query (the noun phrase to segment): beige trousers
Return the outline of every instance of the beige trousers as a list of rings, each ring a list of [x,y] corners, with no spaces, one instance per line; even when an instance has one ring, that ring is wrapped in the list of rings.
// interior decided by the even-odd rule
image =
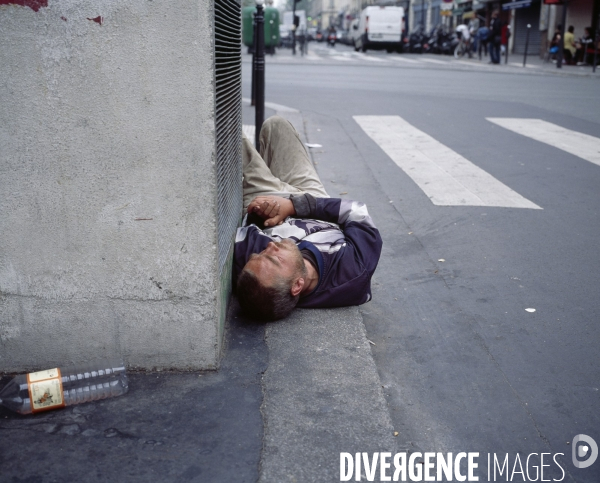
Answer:
[[[304,145],[300,139],[299,135],[290,122],[278,116],[272,116],[264,122],[260,134],[260,155],[256,150],[251,141],[244,135],[242,140],[243,176],[243,200],[245,209],[255,197],[262,195],[275,195],[287,197],[294,193],[308,193],[318,197],[329,197],[315,170]]]

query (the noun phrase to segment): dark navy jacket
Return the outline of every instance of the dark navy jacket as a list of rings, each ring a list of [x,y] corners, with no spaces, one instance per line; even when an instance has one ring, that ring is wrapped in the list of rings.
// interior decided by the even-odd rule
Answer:
[[[370,281],[378,263],[382,246],[382,240],[369,215],[365,204],[359,202],[332,198],[316,198],[308,194],[291,196],[296,212],[296,217],[288,217],[282,225],[262,230],[256,224],[248,224],[248,217],[244,218],[243,226],[238,229],[235,242],[233,275],[235,284],[239,274],[252,254],[262,252],[270,241],[279,241],[284,238],[292,239],[300,249],[310,250],[318,262],[319,282],[314,291],[299,300],[298,307],[333,307],[357,305],[363,304],[371,299]]]

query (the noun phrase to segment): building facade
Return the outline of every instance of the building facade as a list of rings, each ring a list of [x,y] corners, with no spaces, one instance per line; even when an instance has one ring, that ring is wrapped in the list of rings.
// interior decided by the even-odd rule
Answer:
[[[241,218],[241,9],[238,0],[180,0],[164,2],[102,0],[70,2],[21,1],[19,6],[4,0],[0,1],[0,85],[0,260],[0,372],[28,371],[110,357],[122,357],[128,366],[146,369],[209,369],[218,367],[231,276],[231,255],[236,228]]]

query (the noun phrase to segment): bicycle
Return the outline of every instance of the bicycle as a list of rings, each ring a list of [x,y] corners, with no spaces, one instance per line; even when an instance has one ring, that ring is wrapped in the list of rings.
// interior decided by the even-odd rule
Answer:
[[[457,60],[461,58],[467,53],[470,59],[472,58],[471,43],[470,39],[466,39],[458,32],[457,34],[459,38],[459,42],[456,47],[454,51],[454,56]]]

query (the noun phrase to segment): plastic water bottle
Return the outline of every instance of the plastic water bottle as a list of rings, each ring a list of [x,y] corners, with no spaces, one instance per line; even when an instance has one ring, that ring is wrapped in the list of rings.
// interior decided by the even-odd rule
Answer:
[[[124,364],[120,361],[103,361],[89,364],[61,369],[57,368],[16,376],[0,391],[0,404],[15,412],[22,414],[29,414],[126,394],[128,390],[128,381]]]

